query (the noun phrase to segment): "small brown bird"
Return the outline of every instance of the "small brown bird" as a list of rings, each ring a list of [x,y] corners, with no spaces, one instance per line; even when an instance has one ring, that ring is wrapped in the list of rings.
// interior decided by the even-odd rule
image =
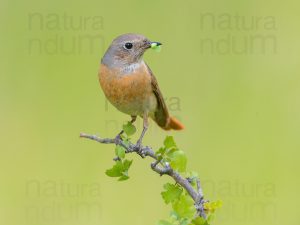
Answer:
[[[124,34],[114,39],[101,61],[101,65],[99,71],[99,80],[104,93],[106,97],[118,110],[131,116],[132,118],[131,123],[135,121],[137,116],[141,116],[143,119],[143,130],[141,135],[137,142],[137,146],[141,147],[143,137],[148,127],[148,117],[150,117],[162,128],[166,130],[174,129],[175,130],[180,130],[185,127],[176,119],[170,116],[163,97],[158,85],[157,81],[152,72],[143,59],[144,52],[152,46],[158,46],[162,44],[158,42],[151,42],[149,39],[142,35],[136,34]]]

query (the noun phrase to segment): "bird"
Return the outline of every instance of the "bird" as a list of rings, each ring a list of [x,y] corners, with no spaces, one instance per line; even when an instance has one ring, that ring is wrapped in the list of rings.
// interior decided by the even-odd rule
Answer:
[[[165,130],[181,130],[185,127],[181,122],[174,117],[170,116],[161,91],[156,78],[150,68],[143,59],[144,53],[153,46],[159,46],[163,43],[150,41],[148,38],[141,34],[127,33],[116,37],[106,51],[101,60],[98,76],[101,88],[109,102],[117,109],[122,112],[131,116],[131,121],[132,125],[136,120],[139,115],[143,120],[143,130],[136,144],[139,149],[142,145],[142,140],[148,128],[148,117],[155,121],[158,126]],[[124,132],[122,130],[117,137]]]

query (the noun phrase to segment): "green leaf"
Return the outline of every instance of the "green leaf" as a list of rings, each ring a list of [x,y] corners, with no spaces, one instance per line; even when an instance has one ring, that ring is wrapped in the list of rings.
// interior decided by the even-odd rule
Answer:
[[[178,200],[179,199],[181,194],[182,194],[182,188],[177,185],[172,184],[168,183],[167,182],[164,186],[164,189],[167,190],[161,193],[161,194],[166,204],[169,204],[170,202],[174,202]]]
[[[130,139],[128,138],[122,138],[123,142],[125,145],[125,146],[129,147],[130,143]]]
[[[119,181],[124,181],[130,178],[128,177],[130,176],[123,175],[125,176],[121,176],[118,180]]]
[[[205,221],[205,219],[201,217],[198,217],[192,221],[192,224],[195,225],[209,225],[207,221],[206,219]]]
[[[192,198],[190,196],[186,195],[181,195],[180,199],[173,204],[173,210],[177,213],[180,218],[185,218],[192,219],[196,212],[194,205],[194,202]]]
[[[173,223],[167,222],[169,221],[161,220],[160,220],[157,225],[173,225]]]
[[[172,168],[180,172],[184,172],[186,171],[187,159],[185,153],[183,151],[179,150],[180,151],[176,151],[169,155],[170,160],[170,164]]]
[[[159,156],[163,157],[166,151],[166,148],[162,147],[158,150],[157,150],[155,154],[158,156]]]
[[[106,171],[106,175],[110,176],[111,177],[119,177],[118,181],[123,181],[129,179],[128,172],[129,169],[132,163],[132,160],[125,160],[123,161],[116,161],[116,163],[113,167],[113,168]]]
[[[190,220],[188,219],[183,219],[180,221],[180,225],[188,225],[190,222]]]
[[[171,136],[167,136],[164,141],[164,145],[167,149],[170,148],[177,148],[176,144],[173,137]]]
[[[124,168],[124,171],[128,171],[128,169],[129,169],[131,165],[133,160],[124,160],[123,164]]]
[[[134,125],[130,122],[126,123],[128,124],[123,125],[123,129],[124,131],[127,135],[128,136],[129,136],[133,135],[136,131],[136,129]]]
[[[171,219],[178,220],[180,219],[178,215],[175,211],[171,211],[170,215]]]
[[[125,150],[126,152],[125,148],[119,145],[117,145],[115,149],[115,152],[116,156],[117,156],[122,159],[125,158]]]
[[[123,165],[121,161],[117,161],[115,165],[114,164],[113,168],[106,170],[106,175],[112,177],[118,177],[122,176],[123,169]]]
[[[207,218],[207,222],[209,223],[210,222],[214,219],[215,215],[216,214],[209,214]]]
[[[215,202],[208,202],[204,203],[204,208],[207,212],[212,213],[214,213],[216,209],[221,208],[222,206],[222,201],[219,200]]]

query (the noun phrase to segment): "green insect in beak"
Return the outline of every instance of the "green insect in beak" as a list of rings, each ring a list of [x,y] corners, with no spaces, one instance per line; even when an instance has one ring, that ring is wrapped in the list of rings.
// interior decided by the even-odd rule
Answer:
[[[161,46],[162,44],[158,42],[152,42],[151,45],[151,49],[155,50],[156,52],[160,52],[161,50]]]

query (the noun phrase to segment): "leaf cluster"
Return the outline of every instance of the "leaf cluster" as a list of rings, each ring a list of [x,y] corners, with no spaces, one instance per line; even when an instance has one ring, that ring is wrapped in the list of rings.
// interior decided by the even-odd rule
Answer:
[[[207,215],[206,220],[198,215],[195,206],[195,202],[183,187],[182,188],[179,184],[167,183],[163,186],[164,189],[161,195],[166,204],[171,205],[172,209],[168,220],[160,220],[157,225],[209,225],[213,217],[216,210],[222,206],[221,201],[204,203],[203,207]],[[187,171],[187,158],[185,153],[180,149],[179,149],[172,136],[167,136],[164,141],[164,145],[155,152],[160,166],[165,167],[168,165],[175,171],[186,177],[195,189],[197,189],[198,174],[195,172]],[[126,149],[118,144],[115,149],[116,161],[114,166],[106,171],[106,175],[113,177],[117,177],[119,181],[123,181],[129,179],[128,171],[133,161],[126,159]],[[130,138],[136,131],[136,127],[129,122],[123,126],[124,135],[121,136],[124,143],[129,145]]]
[[[112,177],[118,177],[118,181],[123,181],[129,179],[129,177],[128,172],[133,160],[129,160],[125,159],[126,154],[126,150],[123,146],[117,145],[116,144],[115,150],[115,154],[117,158],[115,165],[110,169],[106,170],[106,175]],[[123,142],[128,144],[130,140],[130,136],[134,134],[136,131],[136,127],[129,122],[127,124],[123,125],[123,130],[125,134],[121,136]]]

